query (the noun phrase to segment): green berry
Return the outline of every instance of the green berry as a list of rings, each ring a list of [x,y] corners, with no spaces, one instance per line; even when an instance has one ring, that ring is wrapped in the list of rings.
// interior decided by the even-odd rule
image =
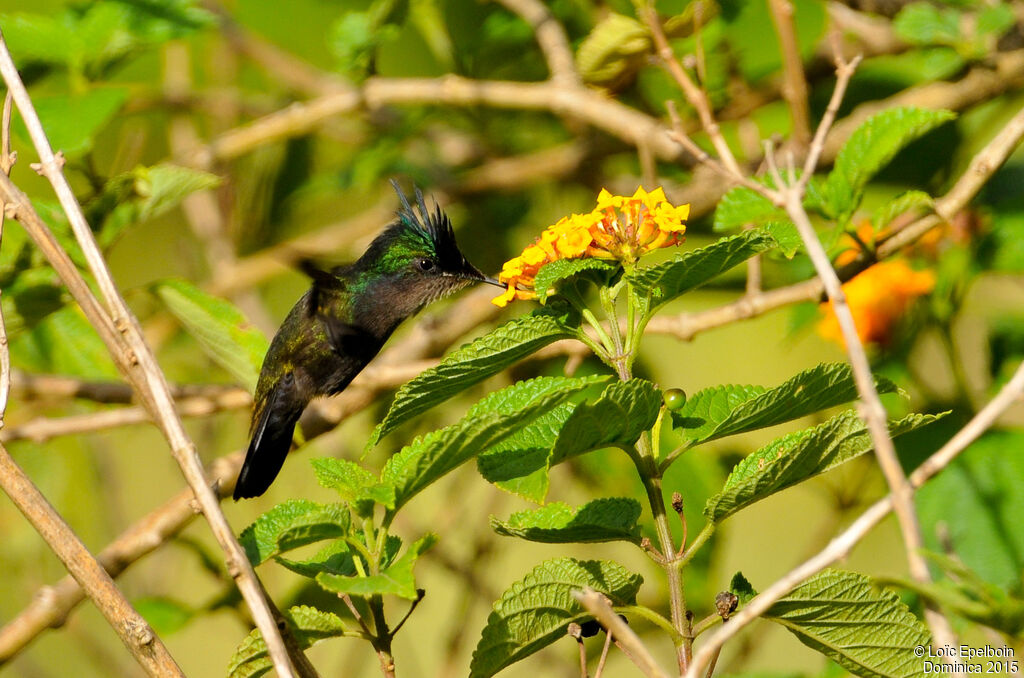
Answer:
[[[665,391],[664,394],[664,403],[669,410],[678,410],[685,404],[687,397],[684,391],[678,388],[673,388]]]

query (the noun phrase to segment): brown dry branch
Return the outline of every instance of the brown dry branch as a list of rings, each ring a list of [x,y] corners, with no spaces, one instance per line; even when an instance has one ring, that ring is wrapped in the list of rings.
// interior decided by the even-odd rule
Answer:
[[[0,443],[22,440],[29,440],[35,443],[42,443],[56,437],[95,432],[128,425],[152,423],[152,418],[143,407],[126,407],[57,418],[37,417],[11,428],[0,431]],[[180,397],[176,394],[176,407],[180,416],[189,418],[204,417],[230,410],[249,409],[252,404],[252,397],[247,390],[235,387],[205,387],[197,391],[207,391],[194,395]],[[414,360],[400,365],[371,367],[360,374],[352,383],[357,388],[370,388],[378,391],[397,387],[438,363],[436,360]],[[65,379],[71,383],[77,380]],[[63,392],[74,392],[68,389]]]
[[[28,373],[15,369],[11,375],[11,386],[13,394],[20,400],[80,399],[107,404],[128,404],[133,402],[134,393],[130,386],[120,382],[92,381],[66,376]],[[188,398],[193,399],[204,398],[212,400],[230,396],[237,392],[248,393],[243,389],[230,385],[208,384],[170,385],[172,396],[178,400]]]
[[[17,106],[40,159],[39,171],[52,185],[106,306],[103,310],[78,271],[34,211],[28,198],[4,176],[2,192],[31,237],[40,247],[100,335],[119,368],[138,391],[143,404],[148,408],[167,439],[173,454],[201,506],[214,534],[225,553],[227,564],[265,640],[275,668],[282,678],[291,678],[295,673],[274,619],[256,581],[256,576],[222,511],[217,498],[208,484],[197,452],[176,412],[165,378],[146,342],[137,321],[120,295],[74,194],[62,170],[63,158],[55,156],[4,40],[0,35],[0,70]]]
[[[125,646],[148,675],[156,677],[184,677],[183,673],[158,636],[118,589],[108,573],[10,456],[5,447],[0,444],[0,486],[54,552],[121,639]]]
[[[893,509],[892,496],[886,496],[871,506],[845,530],[830,541],[828,545],[817,554],[789,572],[755,597],[703,643],[699,651],[694,654],[693,662],[685,678],[698,678],[711,659],[725,643],[751,622],[766,612],[775,603],[808,578],[849,555],[855,545]],[[1024,362],[1010,380],[991,401],[946,443],[910,474],[909,482],[913,489],[918,489],[938,473],[995,423],[1004,411],[1024,397]]]

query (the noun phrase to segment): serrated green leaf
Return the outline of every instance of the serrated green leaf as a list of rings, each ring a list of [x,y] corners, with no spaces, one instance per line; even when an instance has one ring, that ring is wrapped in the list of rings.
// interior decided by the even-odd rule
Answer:
[[[479,453],[490,448],[546,412],[558,406],[594,383],[595,379],[540,378],[515,384],[489,396],[472,408],[462,420],[450,426],[418,438],[389,459],[381,473],[381,480],[395,488],[395,511],[427,486]]]
[[[661,405],[661,394],[650,382],[634,379],[628,382],[615,382],[607,386],[593,402],[568,401],[539,416],[515,435],[496,447],[491,448],[478,458],[478,469],[484,478],[504,489],[535,502],[542,502],[548,490],[547,472],[550,467],[572,457],[594,450],[615,445],[631,445],[654,423]]]
[[[727,386],[715,387],[699,392],[679,410],[673,413],[673,421],[692,445],[734,434],[784,423],[818,411],[854,400],[858,395],[850,366],[846,363],[823,363],[800,373],[773,389],[745,386]],[[880,394],[898,390],[894,383],[883,377],[875,377],[875,386]],[[750,394],[746,400],[740,400],[744,394]]]
[[[170,311],[196,340],[210,357],[231,374],[250,391],[254,390],[262,363],[269,346],[267,339],[245,316],[239,309],[226,300],[212,296],[185,280],[168,280],[156,284],[154,290]]]
[[[210,173],[166,163],[162,163],[149,167],[139,167],[132,171],[136,181],[136,193],[144,199],[141,205],[140,219],[146,219],[163,213],[179,204],[184,198],[193,193],[217,187],[222,182],[219,176]]]
[[[470,668],[470,678],[488,678],[511,664],[521,660],[563,637],[569,623],[586,621],[590,616],[573,596],[573,592],[588,587],[606,595],[613,605],[633,605],[643,578],[610,561],[580,561],[569,558],[559,558],[541,563],[522,579],[511,586],[495,604],[473,655]]]
[[[560,259],[546,264],[540,268],[535,277],[534,284],[538,299],[542,304],[563,285],[578,279],[588,280],[597,285],[605,284],[621,271],[621,266],[603,260],[592,258],[580,258],[578,259]]]
[[[579,507],[573,507],[560,502],[551,503],[539,509],[514,513],[505,523],[492,516],[490,520],[491,527],[498,535],[519,537],[526,540],[547,543],[591,543],[623,540],[638,543],[641,532],[637,523],[641,513],[641,505],[631,498],[603,498],[593,500]]]
[[[323,547],[312,557],[301,560],[292,560],[279,555],[274,557],[276,562],[286,568],[304,577],[315,579],[318,574],[323,573],[345,576],[355,576],[358,572],[355,561],[359,560],[365,573],[371,566],[361,554],[345,539],[336,539]],[[394,535],[387,535],[378,567],[385,569],[391,565],[401,548],[402,543],[400,538]],[[362,533],[354,533],[348,538],[364,541],[361,537]],[[372,544],[367,548],[373,548]]]
[[[399,389],[387,414],[367,443],[372,446],[402,423],[439,404],[554,341],[574,335],[580,321],[570,308],[559,305],[552,305],[508,322],[446,356],[439,365],[422,373]]]
[[[750,188],[743,186],[736,186],[728,191],[721,199],[715,208],[713,224],[713,231],[722,233],[738,229],[750,224],[757,225],[788,219],[787,213],[781,208],[776,206],[768,199]]]
[[[834,570],[826,570],[811,578],[769,608],[763,617],[784,626],[804,644],[829,657],[854,674],[868,678],[900,678],[923,675],[923,663],[914,648],[929,647],[930,635],[922,622],[903,604],[895,593],[877,588],[868,577],[857,573]]]
[[[430,534],[413,543],[402,556],[379,574],[364,577],[356,576],[347,576],[325,573],[321,573],[316,576],[317,583],[327,591],[335,593],[361,596],[382,595],[394,595],[411,600],[417,599],[417,592],[413,575],[413,568],[420,555],[430,549],[437,541],[436,535]]]
[[[766,391],[765,387],[753,385],[722,385],[703,389],[692,396],[677,410],[671,413],[674,428],[679,429],[685,437],[692,441],[703,440],[712,433],[719,423],[725,420],[731,412],[741,405]]]
[[[961,13],[954,9],[939,8],[928,2],[914,2],[902,8],[893,21],[893,29],[899,37],[911,44],[928,45],[946,45],[955,46],[961,41],[960,22]]]
[[[251,563],[257,565],[278,554],[314,542],[346,535],[350,527],[351,519],[347,508],[341,504],[324,505],[307,500],[297,499],[287,501],[274,507],[241,532],[239,539]]]
[[[346,628],[344,622],[335,614],[307,606],[296,606],[283,613],[300,648],[304,650],[324,639],[348,635],[357,636],[360,634]],[[230,661],[228,669],[228,678],[258,678],[269,672],[272,666],[265,643],[258,629],[255,629],[245,638],[236,650]]]
[[[336,490],[343,500],[354,506],[359,514],[364,517],[372,512],[372,503],[379,503],[390,509],[394,508],[395,492],[394,487],[379,481],[377,476],[352,461],[333,458],[319,458],[311,460],[318,481],[323,487]],[[364,505],[369,502],[369,507]]]
[[[955,118],[956,114],[951,111],[901,107],[883,111],[866,120],[849,138],[839,153],[834,166],[823,187],[826,212],[834,218],[844,222],[856,210],[860,203],[864,187],[873,176],[893,159],[898,152],[908,144],[943,123]]]
[[[168,597],[157,596],[134,599],[132,605],[153,629],[155,633],[162,636],[176,632],[185,626],[197,614],[194,609],[182,602]]]
[[[640,297],[649,297],[652,309],[665,303],[697,287],[755,255],[776,246],[775,241],[763,231],[755,229],[722,239],[705,247],[676,255],[669,261],[650,267],[639,267],[626,274]]]
[[[496,445],[477,457],[477,469],[485,479],[506,491],[534,502],[541,502],[548,490],[548,458],[564,423],[584,398],[581,394],[542,414]]]
[[[872,449],[871,437],[858,415],[853,411],[847,411],[818,426],[783,436],[745,458],[731,471],[722,491],[709,499],[705,505],[704,514],[712,522],[720,522],[734,513],[770,495],[818,475],[867,452]],[[935,421],[939,416],[912,414],[889,424],[890,436],[895,437]]]
[[[911,190],[903,193],[890,201],[875,213],[871,224],[876,232],[880,231],[890,224],[893,220],[903,214],[912,210],[919,212],[934,209],[934,199],[928,194],[922,191]]]
[[[738,597],[740,603],[744,604],[757,595],[752,585],[744,576],[741,572],[736,572],[733,576],[730,582],[729,591]]]
[[[77,95],[58,95],[33,97],[33,104],[54,151],[62,151],[67,158],[76,158],[91,149],[95,136],[114,117],[127,98],[127,89],[111,87],[93,90]],[[13,127],[21,137],[27,141],[29,137],[23,122],[18,118]]]

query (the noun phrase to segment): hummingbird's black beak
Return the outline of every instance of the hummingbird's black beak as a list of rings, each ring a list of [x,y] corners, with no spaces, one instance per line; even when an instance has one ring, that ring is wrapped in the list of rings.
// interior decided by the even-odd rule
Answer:
[[[499,287],[505,288],[508,286],[495,278],[486,276],[472,265],[467,262],[465,277],[473,280],[487,283]]]

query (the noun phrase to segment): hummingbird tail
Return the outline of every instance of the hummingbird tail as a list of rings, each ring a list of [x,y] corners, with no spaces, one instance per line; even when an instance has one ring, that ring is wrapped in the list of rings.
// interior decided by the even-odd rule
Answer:
[[[266,491],[279,473],[291,446],[295,426],[304,408],[302,404],[296,402],[294,397],[292,375],[288,374],[274,388],[257,414],[250,444],[233,492],[233,499],[258,497]]]

